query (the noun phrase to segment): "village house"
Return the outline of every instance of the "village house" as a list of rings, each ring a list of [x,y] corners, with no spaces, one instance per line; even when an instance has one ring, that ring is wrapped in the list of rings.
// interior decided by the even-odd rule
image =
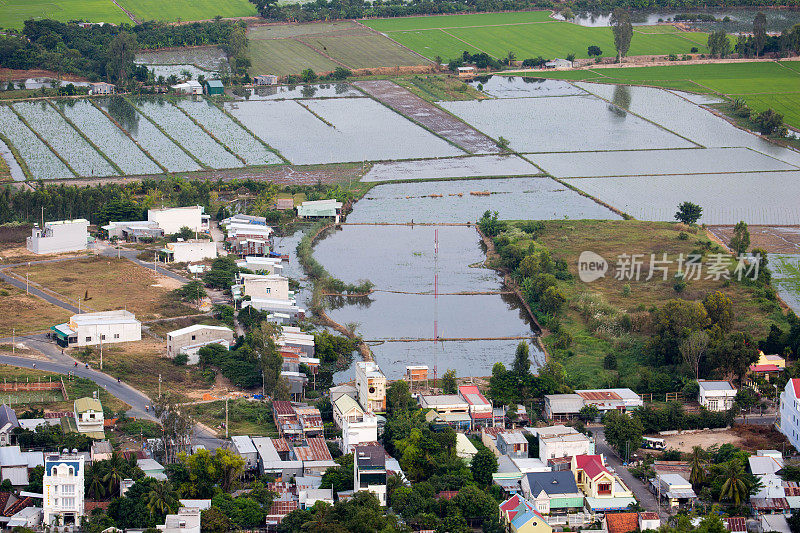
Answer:
[[[94,82],[90,84],[90,95],[109,95],[115,93],[115,85],[109,83],[103,82]]]
[[[76,399],[73,403],[73,411],[75,424],[78,432],[85,434],[93,438],[104,439],[104,415],[101,402],[98,399],[87,397]]]
[[[315,343],[314,336],[303,332],[299,327],[287,326],[282,326],[280,335],[275,342],[278,347],[292,347],[297,348],[303,351],[307,357],[313,358],[315,354]]]
[[[494,411],[492,405],[485,397],[475,385],[463,385],[458,388],[459,395],[469,406],[469,413],[473,429],[482,426],[495,426],[495,422]]]
[[[360,361],[355,363],[355,380],[358,398],[359,403],[367,410],[374,413],[382,413],[386,411],[386,387],[387,381],[385,376],[375,362],[371,361]]]
[[[75,346],[79,347],[113,343],[137,341],[141,340],[141,323],[136,319],[134,314],[125,310],[116,310],[90,313],[85,313],[73,315],[68,322],[51,327],[56,342],[59,346],[66,347]]]
[[[258,464],[258,453],[253,443],[252,439],[248,436],[232,436],[230,449],[245,461],[245,470],[251,470],[257,468]]]
[[[160,254],[164,261],[168,263],[187,263],[196,262],[213,259],[217,258],[217,244],[209,239],[188,239],[190,240],[166,243],[165,247],[160,250]]]
[[[175,92],[183,94],[197,95],[201,95],[203,92],[203,85],[197,81],[191,79],[184,82],[173,85],[171,87]]]
[[[110,442],[106,440],[100,441],[94,441],[91,446],[90,451],[90,458],[93,463],[99,461],[106,460],[111,458],[113,454],[113,449]]]
[[[684,507],[691,506],[697,498],[690,482],[680,475],[675,473],[659,473],[652,482],[653,488],[656,494],[665,504],[669,509],[676,509]]]
[[[386,459],[386,452],[380,444],[376,443],[356,446],[354,452],[354,492],[365,490],[374,494],[382,506],[387,506],[387,493],[386,482],[387,478]]]
[[[584,496],[577,487],[573,474],[568,471],[558,471],[556,472],[532,472],[524,474],[521,479],[521,489],[525,498],[533,502],[537,511],[543,514],[566,514],[570,512],[576,512],[583,508]]]
[[[270,86],[278,84],[278,76],[274,75],[271,75],[260,75],[254,76],[253,80],[255,85],[264,86]]]
[[[601,416],[609,411],[629,412],[643,406],[643,401],[640,396],[629,388],[617,388],[613,389],[602,389],[576,390],[575,393],[581,397],[585,406],[595,406]]]
[[[75,219],[73,220],[49,221],[41,228],[37,225],[33,226],[31,236],[26,238],[26,248],[34,254],[51,254],[82,251],[86,250],[89,238],[88,231],[89,221],[84,219]]]
[[[732,407],[738,390],[728,381],[698,380],[699,389],[698,400],[699,404],[711,411],[726,411]]]
[[[198,205],[194,206],[153,209],[148,209],[148,221],[156,223],[163,231],[166,235],[178,233],[182,228],[187,227],[194,232],[203,232],[208,230],[209,224],[210,216],[204,214],[204,208]]]
[[[44,462],[45,469],[43,479],[43,522],[48,525],[79,525],[84,513],[84,478],[85,472],[84,459],[83,455],[63,453],[65,454],[48,454]]]
[[[544,414],[546,419],[556,421],[566,421],[576,417],[585,404],[583,398],[577,394],[555,394],[553,395],[545,395],[544,400]]]
[[[609,533],[630,533],[639,529],[640,525],[640,521],[639,514],[635,512],[622,512],[620,513],[609,513],[604,516],[602,526],[603,527],[602,531]]]
[[[255,255],[247,255],[243,258],[236,261],[237,266],[241,268],[245,268],[257,274],[282,274],[283,270],[283,259],[276,257],[267,257]]]
[[[501,522],[507,526],[512,533],[552,533],[553,529],[546,521],[540,512],[537,511],[534,504],[525,500],[518,495],[514,495],[509,499],[503,502],[499,505]]]
[[[0,406],[0,446],[9,446],[11,443],[13,432],[15,429],[20,427],[15,411],[5,403]]]
[[[586,508],[594,513],[626,510],[629,505],[637,503],[632,492],[619,477],[609,471],[605,466],[602,455],[577,455],[572,458],[571,469],[578,486],[586,496]]]
[[[201,324],[196,324],[167,333],[167,357],[172,358],[179,354],[187,354],[189,364],[197,364],[199,361],[199,349],[210,344],[219,344],[228,350],[234,341],[234,332],[230,328],[223,326],[216,326]]]
[[[528,446],[529,444],[527,439],[521,432],[504,432],[499,434],[498,433],[496,444],[498,450],[501,455],[512,457],[528,458]]]
[[[109,239],[119,239],[128,242],[139,242],[142,240],[150,240],[157,239],[164,236],[164,231],[160,228],[156,222],[148,221],[113,221],[101,227],[106,233]]]
[[[327,200],[307,201],[300,204],[297,208],[297,212],[298,218],[306,219],[333,218],[337,224],[340,220],[341,211],[343,204],[332,198]]]
[[[29,483],[29,473],[35,468],[44,464],[43,452],[39,451],[32,451],[22,452],[19,446],[4,446],[0,447],[0,478],[4,481],[8,480],[14,487],[26,487]]]
[[[539,456],[540,460],[546,463],[550,460],[562,458],[570,458],[579,455],[594,454],[594,440],[579,432],[573,428],[561,425],[557,425],[540,428],[532,428],[532,430],[538,438],[539,448]]]
[[[340,443],[340,448],[344,454],[351,453],[355,447],[364,443],[378,441],[377,431],[378,425],[377,417],[373,414],[364,411],[356,400],[347,395],[342,395],[333,402],[333,417],[336,424],[342,431],[342,437]]]
[[[458,77],[462,79],[473,79],[476,75],[476,68],[472,66],[462,66],[458,68]]]
[[[442,425],[448,425],[458,430],[469,430],[472,423],[469,411],[469,404],[459,395],[427,395],[419,394],[418,401],[422,409],[433,409],[426,416],[430,421]]]
[[[198,508],[184,507],[179,507],[177,514],[166,514],[164,525],[156,525],[156,529],[164,533],[200,533],[201,529],[201,510]]]

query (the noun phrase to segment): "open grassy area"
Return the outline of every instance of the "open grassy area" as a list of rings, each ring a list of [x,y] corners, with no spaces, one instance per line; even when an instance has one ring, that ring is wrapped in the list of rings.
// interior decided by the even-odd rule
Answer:
[[[94,22],[108,22],[117,24],[133,22],[112,0],[0,0],[0,26],[7,28],[22,28],[24,21],[30,18],[47,18],[65,22],[72,20],[84,20]]]
[[[50,411],[72,411],[74,399],[92,395],[99,388],[91,380],[80,378],[69,379],[63,376],[64,383],[69,400],[64,402],[61,392],[34,392],[24,393],[18,392],[10,393],[0,392],[0,401],[9,404],[19,414],[29,408],[33,407]],[[37,370],[27,369],[4,365],[0,365],[0,382],[14,383],[58,381],[63,377],[59,374]],[[116,412],[130,407],[100,387],[100,399],[104,407]]]
[[[244,435],[274,437],[279,437],[270,411],[265,403],[249,401],[244,399],[229,400],[228,409],[229,435]],[[221,400],[191,405],[186,407],[191,417],[196,420],[217,431],[219,435],[224,436],[225,408],[225,401]]]
[[[142,391],[151,398],[157,398],[159,387],[159,376],[162,381],[161,385],[163,394],[170,394],[178,401],[188,401],[201,398],[203,393],[211,390],[211,385],[202,379],[202,374],[197,366],[176,366],[165,356],[166,348],[164,343],[151,340],[144,340],[139,342],[103,346],[103,371],[112,376],[119,378],[133,387]],[[100,357],[99,348],[73,350],[72,356],[99,369]]]
[[[673,287],[678,255],[703,250],[707,253],[703,263],[708,263],[708,255],[721,251],[702,231],[675,224],[637,221],[604,221],[578,220],[574,221],[546,221],[536,241],[551,252],[553,259],[563,259],[574,279],[557,282],[567,297],[567,303],[560,317],[561,328],[569,332],[574,340],[568,349],[552,349],[553,335],[544,338],[556,360],[562,363],[576,388],[602,386],[614,383],[614,373],[603,368],[603,357],[610,352],[617,355],[620,380],[626,386],[635,387],[640,378],[637,369],[647,366],[644,346],[649,336],[648,315],[652,308],[661,308],[669,299],[701,300],[710,293],[719,289],[732,299],[734,312],[733,331],[744,331],[756,339],[764,338],[773,322],[785,326],[786,321],[777,304],[764,298],[755,287],[734,281],[706,279],[691,280],[680,294]],[[589,283],[580,282],[577,268],[579,255],[586,250],[600,254],[610,264],[606,276]],[[644,254],[640,281],[616,279],[615,267],[620,254]],[[665,252],[671,261],[666,282],[658,271],[650,281],[646,281],[652,253],[660,260]],[[630,332],[614,332],[613,320],[605,317],[629,315],[633,326]],[[517,228],[508,233],[525,248],[534,240]],[[588,320],[584,311],[590,303],[593,310]]]
[[[418,96],[432,103],[440,101],[475,100],[486,97],[472,86],[455,77],[438,75],[418,75],[410,77],[394,79],[395,83],[404,87]]]
[[[248,31],[249,44],[248,53],[252,63],[251,73],[256,74],[298,74],[309,67],[316,72],[329,72],[342,65],[353,69],[419,65],[427,63],[424,59],[389,39],[350,21],[285,25],[264,25],[252,26]]]
[[[26,294],[24,290],[19,289],[9,284],[0,282],[0,314],[3,318],[0,328],[0,336],[7,337],[12,336],[12,329],[19,336],[38,331],[45,330],[56,324],[66,321],[71,314],[62,308],[31,295]],[[24,338],[17,341],[24,342]]]
[[[247,0],[173,0],[169,1],[159,0],[117,0],[120,6],[134,14],[138,20],[143,21],[155,20],[160,21],[189,21],[213,19],[217,15],[224,17],[237,17],[258,16],[255,6]]]
[[[607,57],[615,54],[612,31],[607,27],[586,27],[571,23],[549,19],[549,12],[523,12],[519,13],[494,13],[467,15],[417,17],[393,19],[364,20],[364,24],[385,34],[402,44],[431,59],[438,55],[445,60],[456,58],[465,50],[471,53],[484,52],[497,58],[504,58],[510,50],[520,59],[542,56],[546,58],[565,57],[572,52],[579,58],[586,58],[588,45],[598,45]],[[694,46],[701,52],[706,52],[707,35],[699,32],[680,32],[670,25],[669,29],[638,27],[632,41],[629,55],[660,55],[689,53]]]
[[[679,89],[700,93],[712,93],[729,98],[742,98],[756,113],[771,107],[784,116],[786,123],[800,129],[800,61],[782,61],[778,62],[752,62],[701,64],[678,64],[671,66],[617,68],[603,68],[571,71],[531,73],[533,77],[540,77],[608,83],[637,84]]]
[[[170,295],[170,291],[180,286],[179,282],[154,273],[125,259],[98,257],[88,257],[79,259],[59,262],[34,264],[29,267],[17,267],[14,272],[24,278],[27,270],[30,280],[65,297],[75,305],[81,299],[81,307],[88,311],[100,311],[124,308],[136,314],[138,319],[145,320],[156,318],[194,314],[196,311],[178,302]]]

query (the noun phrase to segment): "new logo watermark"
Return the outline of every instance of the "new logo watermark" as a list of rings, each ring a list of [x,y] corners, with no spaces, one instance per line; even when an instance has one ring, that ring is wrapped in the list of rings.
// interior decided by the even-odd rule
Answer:
[[[605,276],[608,269],[608,263],[603,257],[596,253],[591,251],[583,251],[580,255],[578,261],[578,271],[579,279],[587,284]]]
[[[600,255],[591,251],[583,251],[578,258],[578,278],[585,283],[590,283],[603,277],[613,267],[613,279],[625,281],[649,281],[654,279],[666,281],[670,276],[688,281],[704,279],[717,281],[735,279],[740,281],[744,278],[757,279],[762,258],[757,255],[744,254],[737,257],[720,253],[709,254],[705,256],[700,254],[680,254],[670,257],[666,253],[658,254],[625,253],[617,255],[615,263],[611,265]]]

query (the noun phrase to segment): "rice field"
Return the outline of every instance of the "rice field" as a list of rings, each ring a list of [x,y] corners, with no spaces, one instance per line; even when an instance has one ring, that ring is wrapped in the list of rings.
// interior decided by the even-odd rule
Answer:
[[[510,50],[520,59],[542,56],[546,58],[565,57],[571,53],[580,58],[588,57],[587,48],[592,45],[599,46],[606,56],[615,55],[612,31],[607,27],[587,27],[550,18],[548,11],[513,13],[493,13],[466,15],[411,17],[369,20],[363,20],[363,24],[383,33],[399,43],[430,59],[438,56],[447,61],[458,57],[465,50],[471,53],[484,52],[498,59],[506,57]],[[632,40],[629,55],[660,55],[689,53],[695,47],[700,52],[706,52],[707,34],[698,32],[656,31],[650,32],[646,26],[638,26]]]
[[[81,131],[97,146],[126,174],[153,174],[160,173],[160,168],[126,135],[116,126],[98,109],[87,100],[78,100],[58,101],[54,105]]]
[[[95,22],[108,22],[116,24],[131,23],[131,19],[111,0],[0,0],[0,27],[21,29],[26,19],[42,19],[46,18],[66,22],[73,20],[85,20]]]
[[[206,100],[180,99],[176,105],[200,123],[218,139],[237,154],[242,157],[247,165],[263,165],[280,163],[281,159],[261,142],[236,124],[216,106]]]
[[[79,176],[108,176],[117,175],[115,169],[51,106],[45,101],[37,102],[22,102],[13,104],[13,109],[21,115],[26,121],[69,165]]]
[[[30,130],[8,106],[2,105],[0,109],[0,131],[8,141],[18,152],[30,171],[32,179],[64,179],[71,178],[75,176],[64,163]]]
[[[162,21],[169,22],[186,21],[209,20],[217,16],[226,18],[233,17],[239,17],[258,16],[255,6],[247,0],[172,0],[168,1],[160,0],[116,0],[119,5],[134,15],[140,21]]]
[[[192,154],[205,166],[216,169],[242,167],[243,163],[235,156],[228,151],[219,143],[207,134],[195,123],[167,100],[159,99],[141,99],[134,102],[139,111],[154,122],[168,135]]]

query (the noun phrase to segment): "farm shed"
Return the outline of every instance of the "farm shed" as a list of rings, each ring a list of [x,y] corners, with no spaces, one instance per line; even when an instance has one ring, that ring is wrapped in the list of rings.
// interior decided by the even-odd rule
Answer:
[[[205,84],[206,94],[211,95],[220,95],[224,94],[224,86],[220,80],[207,80]]]

